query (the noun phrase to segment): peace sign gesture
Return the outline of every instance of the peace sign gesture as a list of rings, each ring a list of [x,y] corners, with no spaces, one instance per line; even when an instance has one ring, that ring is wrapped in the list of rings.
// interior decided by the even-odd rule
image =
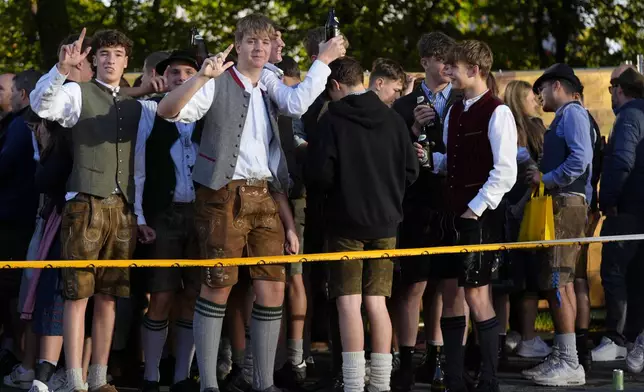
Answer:
[[[199,72],[201,75],[210,78],[216,78],[220,76],[224,72],[234,64],[232,61],[225,62],[225,60],[233,48],[232,43],[227,49],[205,60]]]
[[[92,47],[87,47],[85,50],[81,52],[82,46],[86,33],[86,28],[83,28],[78,39],[74,43],[67,45],[63,45],[60,50],[59,55],[58,69],[61,74],[68,74],[71,69],[81,63],[88,55]]]

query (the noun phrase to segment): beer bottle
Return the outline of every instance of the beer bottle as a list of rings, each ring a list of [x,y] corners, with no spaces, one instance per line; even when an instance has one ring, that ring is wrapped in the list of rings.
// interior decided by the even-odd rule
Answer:
[[[421,166],[427,166],[431,169],[433,169],[433,162],[432,149],[435,143],[430,141],[427,135],[431,128],[434,124],[433,121],[428,124],[422,127],[421,132],[416,142],[421,145],[425,151],[426,159],[421,162]],[[422,95],[417,98],[417,105],[425,104],[433,108],[432,102],[427,103]]]
[[[436,355],[436,365],[432,382],[430,388],[430,392],[446,392],[447,390],[444,379],[444,374],[442,370],[441,365],[440,354],[441,350],[437,348]]]
[[[190,44],[194,52],[195,57],[199,66],[201,66],[205,60],[209,57],[209,52],[207,48],[206,43],[203,37],[199,33],[196,27],[191,28],[191,37]]]
[[[332,6],[328,13],[327,20],[325,26],[325,42],[335,37],[340,35],[339,25],[340,26],[338,19],[335,14],[335,10]]]

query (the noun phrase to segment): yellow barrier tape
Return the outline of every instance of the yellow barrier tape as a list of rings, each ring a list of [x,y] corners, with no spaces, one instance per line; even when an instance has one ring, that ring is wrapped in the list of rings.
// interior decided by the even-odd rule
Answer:
[[[275,264],[366,259],[393,258],[425,255],[448,254],[471,252],[499,251],[517,249],[537,249],[558,246],[564,246],[623,241],[644,240],[644,234],[565,239],[559,240],[504,243],[458,246],[447,246],[411,249],[400,249],[344,252],[298,255],[290,255],[263,257],[187,260],[169,260],[164,259],[148,260],[96,260],[22,261],[0,262],[1,268],[58,268],[121,267],[177,267],[232,266],[267,264]]]

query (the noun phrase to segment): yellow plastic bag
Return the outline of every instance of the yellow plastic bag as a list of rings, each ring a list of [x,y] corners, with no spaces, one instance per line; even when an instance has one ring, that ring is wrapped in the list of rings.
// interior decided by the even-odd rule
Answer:
[[[555,233],[552,196],[544,194],[545,188],[542,181],[539,186],[533,193],[531,198],[526,204],[518,238],[519,242],[526,241],[542,241],[555,239]]]

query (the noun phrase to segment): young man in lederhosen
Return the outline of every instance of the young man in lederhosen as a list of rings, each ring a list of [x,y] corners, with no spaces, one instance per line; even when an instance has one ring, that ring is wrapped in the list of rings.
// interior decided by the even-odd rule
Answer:
[[[269,58],[274,30],[272,22],[263,15],[252,14],[238,21],[235,39],[238,61],[236,66],[224,61],[233,46],[206,61],[197,75],[169,94],[158,105],[158,115],[174,121],[191,122],[204,118],[204,130],[192,178],[199,186],[196,192],[196,224],[201,256],[207,258],[241,257],[246,248],[249,256],[267,256],[298,252],[299,244],[286,193],[288,186],[288,170],[280,142],[276,119],[277,109],[269,99],[270,89],[263,84],[262,70]],[[254,366],[252,389],[256,391],[273,390],[273,368],[282,314],[285,274],[284,265],[267,264],[248,267],[256,297],[251,316],[251,335]],[[218,391],[216,373],[217,355],[227,300],[232,287],[238,280],[238,267],[219,267],[203,268],[201,292],[195,307],[194,327],[197,356],[201,373],[201,391]],[[309,104],[318,96],[312,94]]]
[[[95,33],[92,43],[95,53],[93,63],[96,68],[96,79],[89,83],[71,83],[63,84],[69,71],[87,57],[89,50],[81,51],[85,29],[77,42],[61,48],[58,64],[40,80],[35,91],[31,95],[31,107],[40,117],[60,123],[64,128],[71,128],[74,161],[71,175],[69,179],[61,229],[62,255],[64,259],[101,260],[131,259],[136,240],[136,227],[131,205],[134,201],[134,179],[133,172],[134,146],[141,109],[139,102],[119,94],[119,84],[131,52],[132,42],[123,34],[113,29]],[[115,319],[115,297],[127,297],[129,293],[129,268],[71,268],[63,270],[64,312],[64,345],[67,368],[67,381],[71,391],[115,391],[107,382],[107,367]],[[87,385],[83,382],[82,361],[85,310],[90,296],[95,299],[92,338],[92,356]]]
[[[492,52],[485,43],[478,41],[465,41],[455,45],[447,56],[448,74],[454,87],[463,90],[464,98],[458,101],[449,109],[444,125],[443,140],[447,149],[445,153],[433,153],[434,171],[446,175],[445,190],[446,196],[448,240],[451,245],[462,245],[498,242],[502,235],[497,214],[504,212],[496,209],[503,197],[515,184],[517,169],[517,133],[515,121],[509,108],[489,90],[486,83],[493,61]],[[498,357],[498,324],[489,293],[495,253],[470,252],[452,255],[449,261],[449,269],[442,284],[443,308],[441,323],[446,361],[445,369],[447,385],[450,391],[467,391],[463,378],[464,350],[462,341],[466,325],[464,298],[470,308],[479,339],[482,363],[477,392],[499,392],[497,373]]]
[[[192,169],[195,163],[203,122],[185,124],[169,122],[155,115],[159,99],[142,102],[143,108],[138,130],[135,159],[135,212],[142,242],[150,245],[149,258],[177,259],[196,259],[199,253],[194,222],[194,210],[195,192],[192,177]],[[199,388],[189,377],[195,350],[193,328],[194,305],[200,289],[200,270],[196,268],[151,268],[148,273],[147,279],[150,302],[142,326],[142,338],[145,361],[143,392],[159,392],[159,365],[167,338],[169,325],[168,318],[176,296],[180,305],[179,314],[174,326],[176,359],[173,383],[170,389],[174,391],[190,391]],[[165,75],[166,88],[171,92],[198,72],[199,67],[193,53],[177,50],[156,66],[156,74]]]

